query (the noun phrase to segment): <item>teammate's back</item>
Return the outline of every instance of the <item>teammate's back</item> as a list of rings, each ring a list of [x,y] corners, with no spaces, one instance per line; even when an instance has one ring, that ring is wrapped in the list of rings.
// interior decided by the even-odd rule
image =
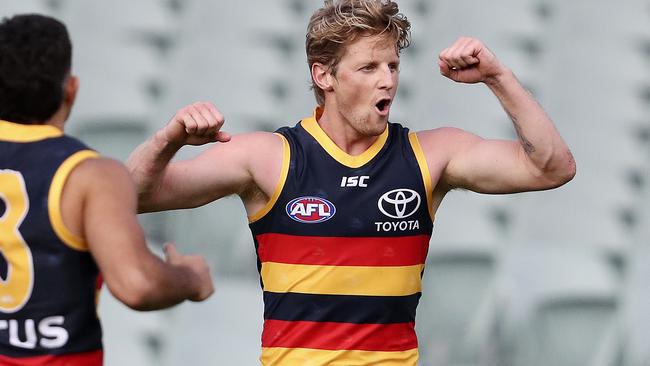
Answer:
[[[74,166],[85,159],[98,156],[78,141],[62,135],[56,128],[48,126],[16,124],[0,121],[0,187],[2,219],[0,223],[1,248],[6,264],[0,274],[5,281],[0,286],[0,354],[12,357],[31,357],[51,354],[92,352],[88,354],[78,355],[68,361],[83,361],[101,360],[101,328],[94,308],[98,269],[83,239],[69,233],[62,223],[60,206],[63,183]]]
[[[0,253],[0,364],[5,365],[96,366],[102,364],[101,326],[95,310],[100,271],[110,291],[120,300],[134,309],[149,310],[171,306],[186,299],[201,301],[213,292],[208,266],[201,257],[179,255],[173,246],[166,246],[167,262],[149,252],[135,214],[136,196],[129,174],[121,163],[102,157],[79,141],[64,134],[63,129],[73,104],[79,84],[77,78],[70,73],[71,45],[65,26],[55,19],[38,15],[20,15],[0,22]]]

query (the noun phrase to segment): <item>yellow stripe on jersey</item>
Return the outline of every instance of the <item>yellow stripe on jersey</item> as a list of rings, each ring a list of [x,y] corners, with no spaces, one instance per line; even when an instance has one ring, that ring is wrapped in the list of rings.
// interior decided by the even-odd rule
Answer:
[[[426,160],[425,156],[415,132],[410,132],[408,136],[422,175],[425,188],[426,192],[427,204],[429,212],[432,222],[435,221],[435,214],[433,211],[433,197],[432,199],[433,187],[429,169]]]
[[[416,366],[418,361],[419,356],[417,348],[411,350],[391,352],[348,350],[326,350],[295,348],[287,348],[274,347],[270,348],[262,348],[262,353],[260,359],[262,366],[280,365],[285,366],[325,365],[332,366],[362,366],[371,365],[394,366]]]
[[[350,155],[344,151],[332,141],[328,135],[322,130],[316,119],[316,115],[319,113],[318,108],[313,116],[302,120],[301,124],[304,129],[315,138],[327,153],[340,163],[351,168],[357,168],[364,165],[374,158],[384,145],[388,138],[388,126],[370,147],[366,151],[361,154],[356,156]]]
[[[375,267],[361,266],[328,266],[287,264],[271,262],[263,262],[261,272],[265,291],[281,293],[290,292],[312,294],[386,296],[405,296],[421,292],[421,273],[425,265]]]
[[[0,140],[23,143],[26,142],[32,142],[50,138],[62,136],[63,132],[54,126],[48,125],[31,125],[21,124],[0,120]]]
[[[254,214],[248,217],[249,223],[257,221],[263,217],[272,209],[280,195],[285,184],[288,173],[290,161],[290,150],[288,142],[286,138],[282,135],[278,133],[274,133],[282,139],[283,145],[283,159],[281,168],[280,177],[272,196],[265,206],[260,210]]]
[[[70,232],[68,228],[64,224],[61,212],[61,198],[63,189],[66,181],[69,175],[76,166],[83,161],[89,158],[95,158],[99,156],[96,152],[89,150],[82,150],[68,157],[61,165],[56,172],[51,184],[48,197],[48,206],[50,220],[53,228],[58,237],[67,245],[75,250],[84,251],[88,250],[87,245],[83,239]]]

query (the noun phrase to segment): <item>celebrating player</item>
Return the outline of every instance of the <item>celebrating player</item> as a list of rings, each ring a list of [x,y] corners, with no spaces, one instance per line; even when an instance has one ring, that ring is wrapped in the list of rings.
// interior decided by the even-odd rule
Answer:
[[[225,118],[209,103],[196,103],[182,109],[162,128],[131,155],[128,165],[138,186],[140,211],[155,211],[198,206],[237,193],[245,206],[255,242],[264,294],[264,324],[261,361],[263,365],[416,365],[419,355],[414,325],[416,309],[421,292],[421,277],[436,211],[447,192],[459,188],[485,193],[506,193],[550,189],[570,181],[575,173],[575,161],[549,117],[509,70],[477,39],[461,37],[441,53],[437,61],[441,74],[458,83],[483,83],[494,93],[513,122],[519,141],[488,140],[457,128],[439,128],[416,132],[389,121],[389,113],[399,85],[400,51],[409,45],[410,23],[392,0],[330,0],[312,15],[307,31],[306,49],[317,105],[314,115],[274,133],[256,132],[231,136],[221,130]],[[201,144],[220,141],[194,159],[169,162],[182,145]]]

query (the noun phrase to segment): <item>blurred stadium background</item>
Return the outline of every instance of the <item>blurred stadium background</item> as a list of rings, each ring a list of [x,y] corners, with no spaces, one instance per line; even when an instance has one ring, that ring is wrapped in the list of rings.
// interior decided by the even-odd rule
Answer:
[[[421,365],[442,366],[650,366],[650,208],[649,170],[650,149],[650,0],[455,0],[397,0],[412,23],[413,46],[403,52],[400,90],[390,118],[416,129],[452,125],[492,138],[514,138],[510,122],[486,87],[454,84],[437,74],[436,55],[460,34],[481,38],[540,100],[573,150],[579,169],[575,181],[555,191],[502,196],[484,196],[468,192],[451,192],[439,211],[429,254],[417,324],[421,348]],[[181,106],[200,99],[214,102],[227,118],[226,130],[234,133],[292,125],[312,111],[314,104],[304,52],[304,33],[310,15],[322,2],[314,0],[257,0],[235,1],[185,0],[92,1],[72,0],[1,0],[0,17],[30,11],[51,14],[67,22],[74,44],[74,72],[81,78],[81,91],[67,131],[105,154],[124,161],[134,147],[162,125]],[[153,248],[168,240],[177,242],[182,251],[207,254],[215,272],[217,293],[211,300],[200,304],[186,303],[168,311],[136,314],[119,304],[104,290],[99,309],[105,329],[106,365],[257,365],[263,311],[254,251],[243,209],[237,198],[228,198],[200,209],[145,215],[141,219]],[[195,156],[201,148],[184,148],[180,157]]]

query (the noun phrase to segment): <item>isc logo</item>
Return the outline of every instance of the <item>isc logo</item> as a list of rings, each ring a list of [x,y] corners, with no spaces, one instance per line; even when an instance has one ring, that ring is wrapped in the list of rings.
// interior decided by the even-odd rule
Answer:
[[[371,177],[369,176],[349,176],[351,177],[343,176],[341,182],[340,187],[368,187],[367,182],[367,180]]]
[[[318,223],[326,221],[333,217],[336,211],[335,206],[327,200],[322,198],[309,196],[292,199],[286,206],[286,211],[289,217],[296,221],[303,223]]]

